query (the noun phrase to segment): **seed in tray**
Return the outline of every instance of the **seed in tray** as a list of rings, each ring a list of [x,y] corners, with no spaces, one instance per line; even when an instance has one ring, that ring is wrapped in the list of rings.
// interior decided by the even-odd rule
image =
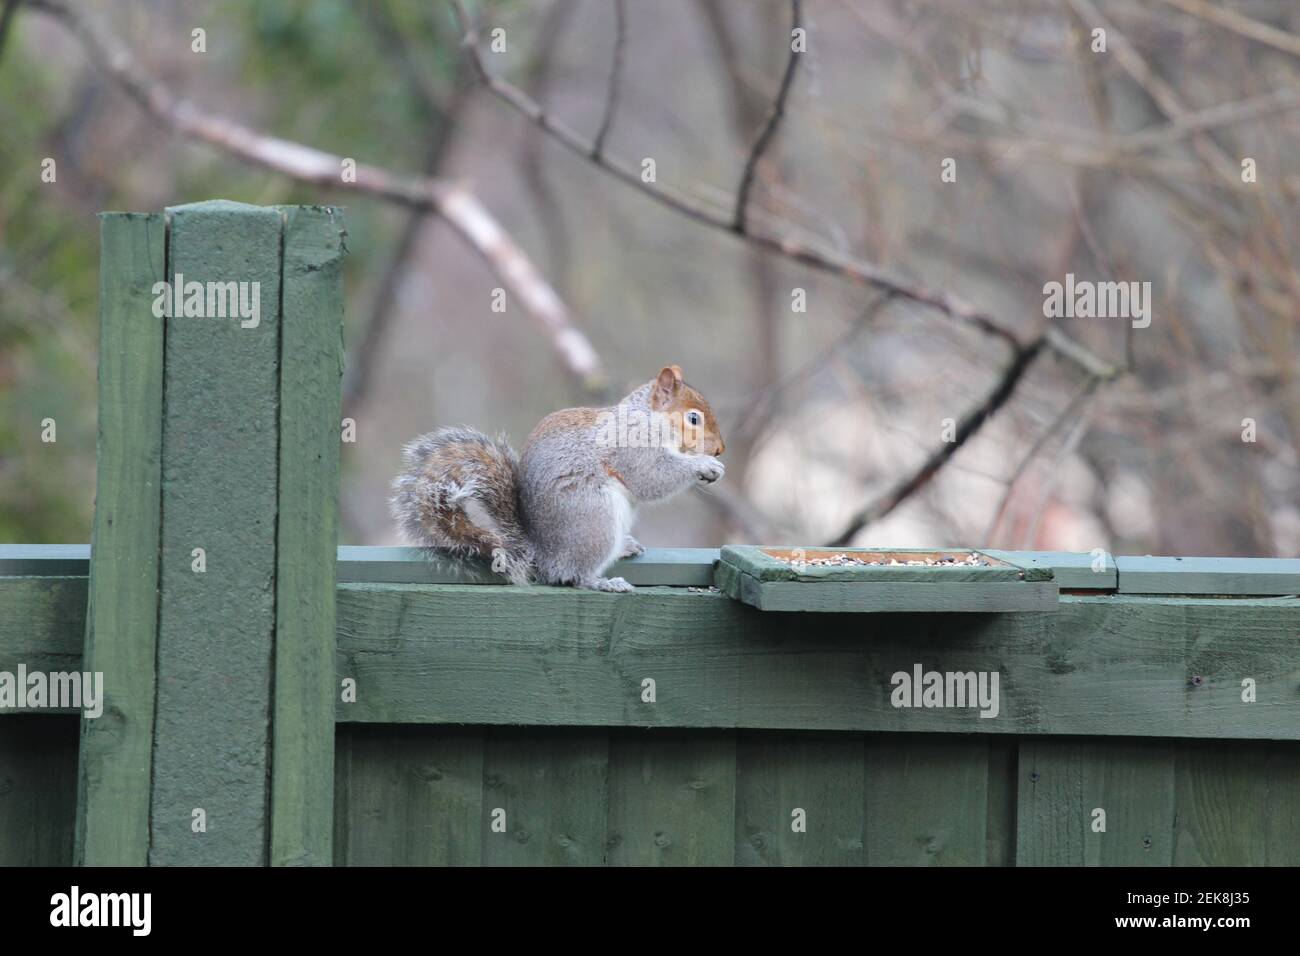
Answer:
[[[824,567],[856,566],[923,567],[962,566],[971,567],[991,565],[978,554],[971,553],[962,558],[946,555],[940,558],[920,558],[901,561],[894,558],[884,559],[873,559],[842,553],[837,553],[823,557],[797,559],[793,557],[786,557],[779,559],[795,567],[805,567],[809,566]]]

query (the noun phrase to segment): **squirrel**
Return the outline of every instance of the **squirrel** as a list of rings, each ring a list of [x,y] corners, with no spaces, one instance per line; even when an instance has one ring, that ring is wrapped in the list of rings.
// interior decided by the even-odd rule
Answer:
[[[640,554],[645,550],[630,534],[636,504],[664,500],[697,483],[711,484],[722,478],[726,469],[718,459],[725,447],[713,410],[703,395],[684,381],[680,367],[672,364],[611,407],[569,408],[547,415],[533,430],[520,457],[502,437],[492,438],[468,427],[442,428],[418,437],[403,448],[404,468],[394,481],[390,510],[405,538],[416,545],[450,557],[492,559],[492,568],[517,585],[532,581],[612,592],[635,590],[624,578],[601,576],[617,559]]]

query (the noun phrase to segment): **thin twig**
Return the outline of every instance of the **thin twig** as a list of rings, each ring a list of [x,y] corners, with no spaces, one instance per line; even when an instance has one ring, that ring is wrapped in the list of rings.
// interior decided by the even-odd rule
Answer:
[[[1228,8],[1216,6],[1201,0],[1161,0],[1164,4],[1174,7],[1187,14],[1213,23],[1249,39],[1295,56],[1300,56],[1300,37],[1245,16]]]
[[[344,158],[303,144],[264,135],[175,97],[137,65],[131,52],[113,35],[92,22],[79,10],[59,0],[27,0],[27,6],[51,15],[74,34],[93,61],[151,116],[183,135],[210,144],[238,158],[319,187],[360,192],[412,209],[432,211],[446,220],[487,262],[544,332],[569,373],[590,391],[602,390],[605,377],[601,360],[585,334],[574,326],[563,302],[521,249],[471,191],[462,185],[429,178],[404,176],[374,165],[356,164],[354,181],[342,181]]]
[[[860,335],[894,297],[890,293],[884,293],[872,301],[853,321],[849,328],[822,349],[800,368],[745,399],[746,409],[740,421],[733,430],[737,439],[744,441],[754,438],[760,422],[766,427],[771,427],[774,417],[773,406],[778,404],[794,385],[805,382],[832,359],[840,356],[856,337]]]
[[[792,85],[800,55],[793,41],[793,33],[802,27],[802,0],[791,0],[791,36],[789,44],[790,50],[781,84],[762,129],[751,150],[745,165],[737,192],[732,227],[735,232],[742,235],[746,233],[747,205],[758,162],[767,148],[785,112],[785,105]]]
[[[736,235],[731,214],[717,211],[701,201],[643,181],[638,169],[610,159],[607,153],[593,158],[591,143],[569,126],[553,117],[539,104],[516,86],[491,74],[478,48],[478,37],[461,0],[449,0],[463,35],[462,44],[482,82],[490,91],[561,144],[619,180],[694,221]],[[1016,334],[989,315],[953,295],[904,280],[875,265],[840,254],[786,234],[760,233],[749,227],[741,238],[756,246],[806,266],[865,284],[935,309],[954,320],[962,322],[1000,339],[1017,352],[1024,345]],[[1119,370],[1061,332],[1048,337],[1047,346],[1087,371],[1097,368],[1105,369],[1105,377],[1115,377]]]
[[[886,516],[930,481],[964,444],[1007,402],[1030,367],[1047,343],[1045,336],[1034,340],[1019,349],[994,388],[985,400],[967,414],[957,426],[953,440],[940,445],[909,475],[878,499],[855,514],[844,529],[829,543],[827,547],[843,547],[849,545],[854,536],[864,528]]]
[[[1014,492],[1017,483],[1033,461],[1042,451],[1064,422],[1070,419],[1086,401],[1090,399],[1101,383],[1099,379],[1089,376],[1059,413],[1042,432],[1018,464],[1007,482],[1006,490],[982,539],[986,546],[993,545],[993,536],[1001,523]]]
[[[615,0],[614,4],[616,24],[616,36],[603,116],[598,132],[593,142],[591,158],[598,161],[602,154],[605,141],[613,122],[620,96],[626,37],[626,0]]]
[[[1085,403],[1084,411],[1078,418],[1058,450],[1047,472],[1047,479],[1044,483],[1041,496],[1028,530],[1023,538],[1024,546],[1031,547],[1036,540],[1044,513],[1051,494],[1052,485],[1059,473],[1064,462],[1077,448],[1087,431],[1090,417],[1093,407]]]

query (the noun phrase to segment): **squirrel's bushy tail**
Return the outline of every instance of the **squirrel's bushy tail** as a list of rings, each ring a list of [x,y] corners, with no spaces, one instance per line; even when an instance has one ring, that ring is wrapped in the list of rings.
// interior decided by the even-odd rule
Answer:
[[[503,439],[493,439],[471,428],[442,428],[414,439],[403,449],[404,469],[393,482],[392,513],[404,535],[414,544],[456,557],[472,557],[492,560],[493,569],[506,575],[513,583],[524,584],[530,579],[534,554],[522,525],[518,497],[518,456]]]

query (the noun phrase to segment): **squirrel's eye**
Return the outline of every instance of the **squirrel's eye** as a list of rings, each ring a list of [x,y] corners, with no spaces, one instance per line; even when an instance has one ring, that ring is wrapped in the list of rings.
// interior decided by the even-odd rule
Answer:
[[[692,426],[697,426],[701,424],[702,420],[701,414],[698,411],[692,410],[687,413],[686,418],[687,423]]]

